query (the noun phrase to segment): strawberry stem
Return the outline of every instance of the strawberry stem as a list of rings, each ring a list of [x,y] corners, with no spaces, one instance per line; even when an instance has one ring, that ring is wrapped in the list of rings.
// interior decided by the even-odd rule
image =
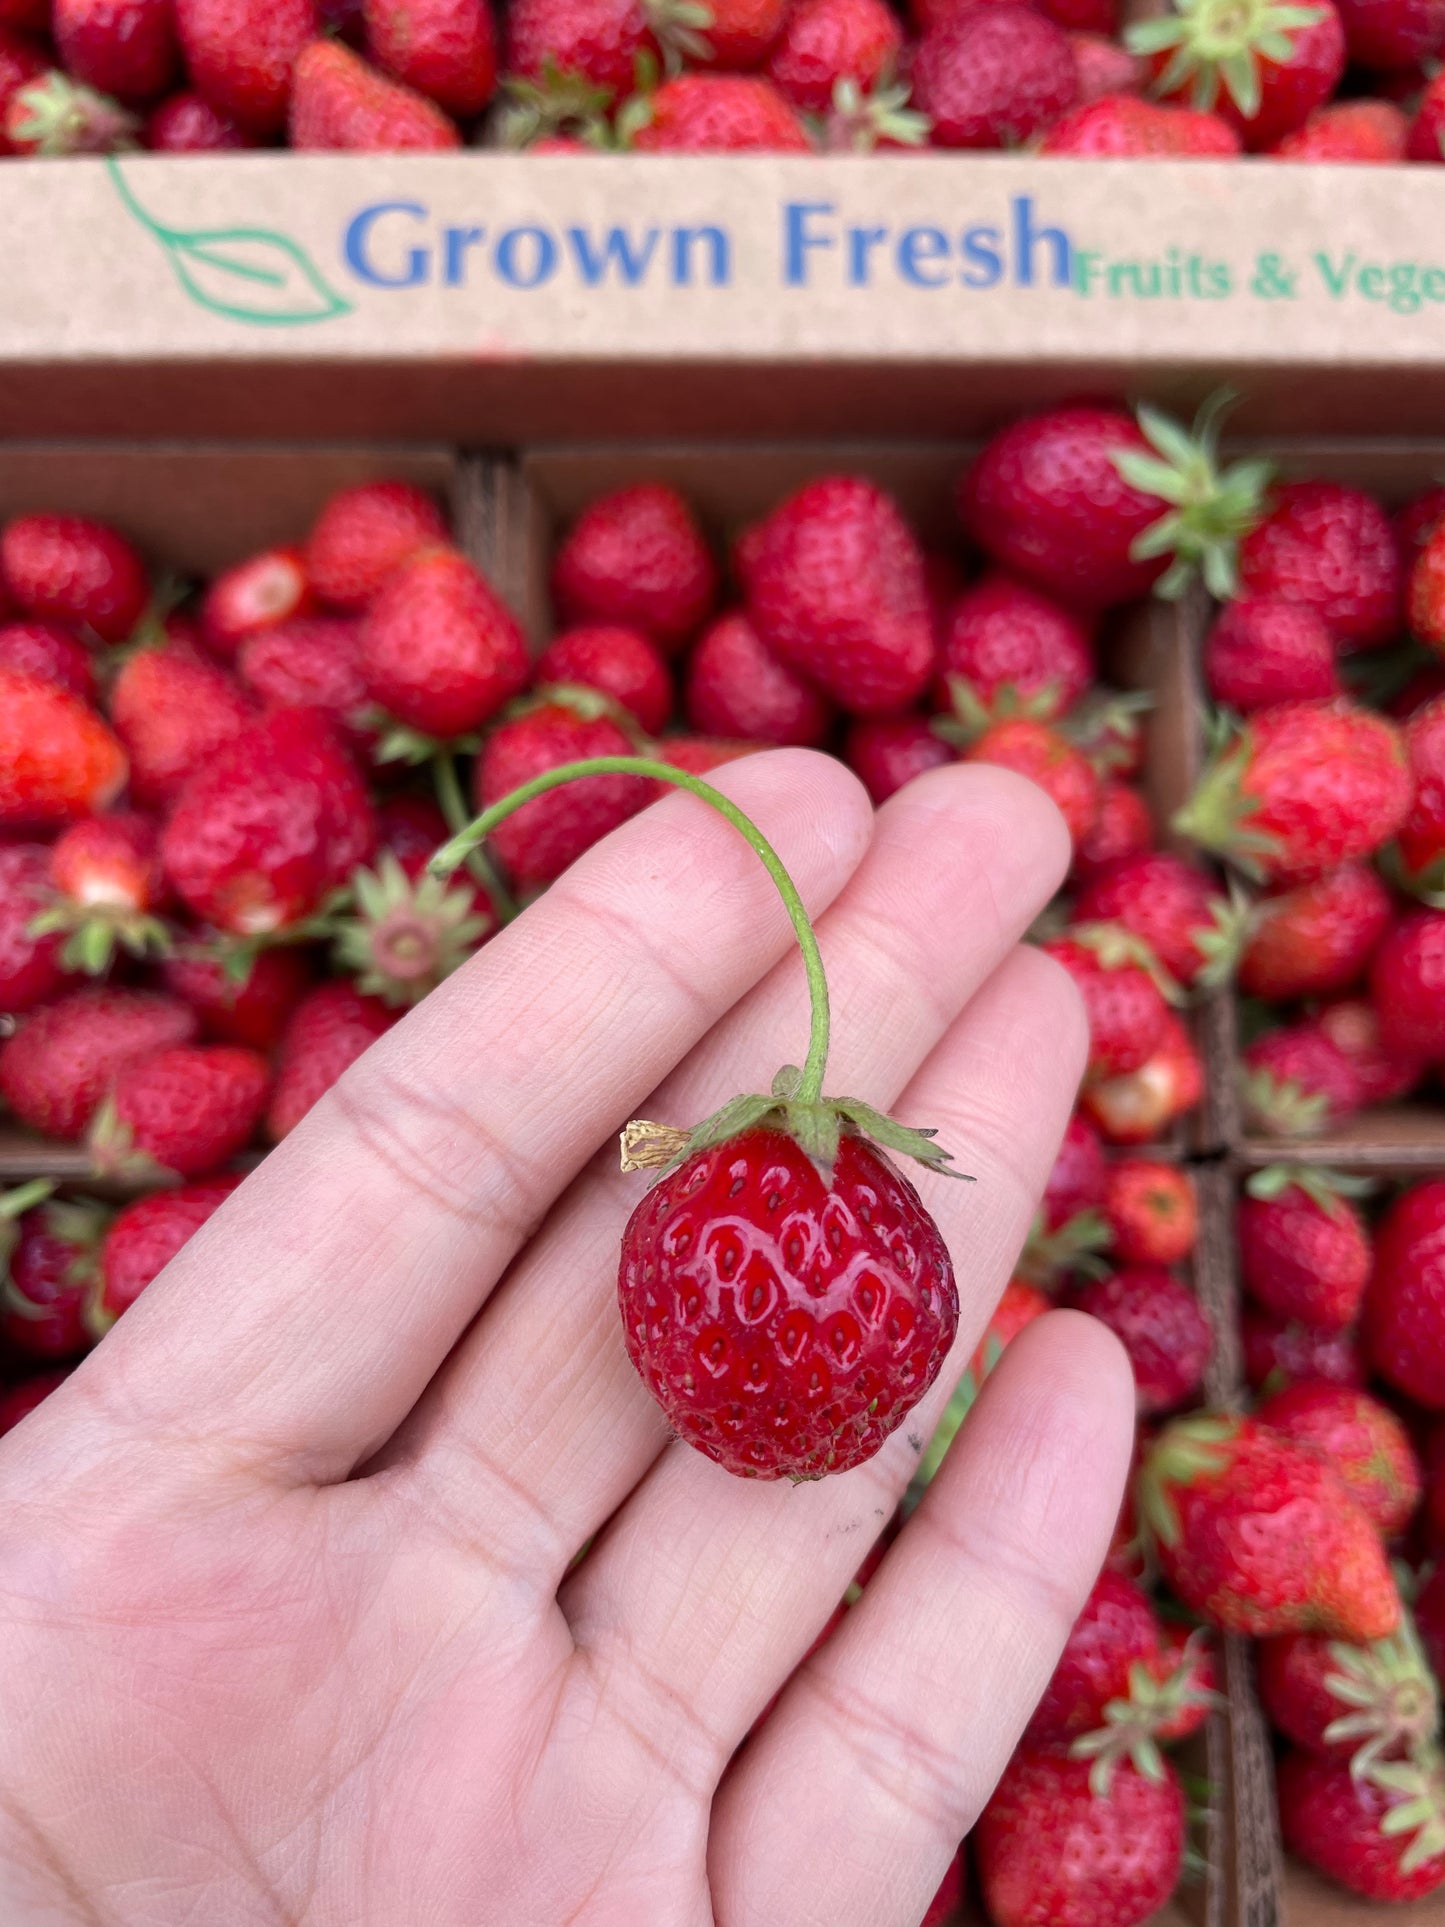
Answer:
[[[439,808],[454,836],[465,830],[470,819],[452,754],[443,746],[432,758],[433,780]],[[484,851],[477,849],[470,852],[467,861],[469,871],[488,893],[499,925],[504,926],[517,916],[518,906],[503,881],[499,869]]]
[[[710,805],[741,834],[759,858],[775,884],[799,941],[809,988],[811,1015],[809,1048],[794,1096],[800,1104],[820,1103],[829,1044],[829,996],[818,943],[801,896],[775,850],[752,821],[725,795],[695,775],[645,756],[611,755],[569,762],[538,775],[491,806],[458,833],[430,860],[429,870],[440,877],[452,873],[500,823],[530,801],[569,782],[594,775],[625,774],[650,778],[683,790]]]

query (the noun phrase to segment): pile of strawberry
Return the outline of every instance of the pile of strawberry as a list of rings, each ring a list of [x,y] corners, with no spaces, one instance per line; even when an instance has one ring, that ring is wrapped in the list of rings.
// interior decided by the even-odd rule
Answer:
[[[1434,73],[1445,39],[1444,0],[1180,0],[1177,12],[1119,31],[1117,0],[912,0],[907,18],[885,0],[513,0],[499,25],[488,0],[0,0],[0,155],[126,151],[215,152],[285,143],[302,150],[449,150],[474,140],[560,151],[786,152],[1019,148],[1090,157],[1226,157],[1248,151],[1296,161],[1441,161],[1445,78]]]

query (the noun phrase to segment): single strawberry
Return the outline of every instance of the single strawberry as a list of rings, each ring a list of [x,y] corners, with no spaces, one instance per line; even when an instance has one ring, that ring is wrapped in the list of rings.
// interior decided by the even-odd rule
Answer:
[[[1445,73],[1437,73],[1429,82],[1420,96],[1407,140],[1406,160],[1438,164],[1445,159]],[[1412,601],[1414,591],[1412,583],[1411,588]]]
[[[1157,91],[1166,96],[1187,98],[1197,110],[1214,111],[1238,130],[1251,151],[1266,149],[1297,128],[1332,97],[1343,73],[1346,59],[1343,27],[1332,0],[1313,0],[1310,6],[1293,5],[1289,0],[1249,0],[1245,6],[1226,6],[1222,0],[1178,0],[1175,14],[1136,23],[1124,35],[1130,50],[1155,59]]]
[[[699,731],[778,745],[812,747],[825,741],[834,715],[827,698],[762,642],[746,613],[733,610],[715,619],[701,636],[688,661],[683,701],[689,723]],[[951,760],[951,754],[940,744],[938,762]]]
[[[1265,150],[1271,158],[1300,162],[1397,164],[1405,160],[1410,124],[1405,113],[1391,102],[1373,99],[1337,101],[1312,112],[1303,124]]]
[[[1141,93],[1147,76],[1143,63],[1107,35],[1086,31],[1071,31],[1068,36],[1075,65],[1077,103],[1085,105],[1109,96],[1124,96]]]
[[[1119,1159],[1108,1165],[1100,1208],[1109,1231],[1109,1251],[1118,1263],[1131,1266],[1167,1267],[1183,1263],[1195,1250],[1199,1228],[1198,1202],[1192,1175],[1178,1166],[1138,1157]]]
[[[359,484],[332,495],[318,516],[304,550],[304,571],[317,596],[329,606],[346,614],[361,614],[392,570],[422,551],[446,543],[448,530],[443,512],[426,492],[408,482],[384,481]]]
[[[1174,1410],[1198,1395],[1214,1347],[1209,1324],[1196,1296],[1183,1282],[1163,1267],[1146,1265],[1126,1268],[1077,1286],[1070,1299],[1074,1307],[1094,1317],[1114,1332],[1127,1352],[1134,1374],[1139,1415],[1149,1418]]]
[[[1213,700],[1243,715],[1286,702],[1330,699],[1341,694],[1334,636],[1317,612],[1305,604],[1270,596],[1248,595],[1227,604],[1214,623],[1204,644],[1203,669]]]
[[[1370,649],[1394,640],[1403,614],[1404,578],[1402,559],[1388,515],[1380,503],[1364,491],[1335,482],[1316,480],[1278,485],[1271,493],[1268,513],[1242,541],[1239,553],[1240,576],[1248,593],[1304,605],[1315,612],[1345,650]]]
[[[375,738],[365,719],[369,690],[362,660],[362,626],[355,618],[313,615],[294,618],[254,634],[241,645],[236,665],[242,685],[266,708],[307,707],[324,711],[357,745],[369,745]]]
[[[822,689],[851,714],[869,715],[899,709],[920,696],[931,680],[935,657],[920,548],[896,504],[872,482],[855,476],[828,475],[806,485],[745,534],[737,558],[748,613],[760,637],[786,664]]]
[[[1147,854],[1154,844],[1155,830],[1148,803],[1139,788],[1110,776],[1101,780],[1098,809],[1093,824],[1074,849],[1073,876],[1084,887],[1118,863]]]
[[[1386,934],[1375,954],[1370,973],[1370,998],[1378,1014],[1382,1044],[1395,1054],[1437,1061],[1445,1060],[1445,911],[1420,909],[1400,918]]]
[[[1317,1024],[1303,1021],[1267,1032],[1248,1047],[1243,1056],[1242,1093],[1248,1121],[1254,1128],[1272,1137],[1314,1137],[1352,1117],[1362,1106],[1362,1092],[1352,1064]]]
[[[0,1092],[20,1122],[45,1135],[70,1142],[80,1139],[111,1084],[124,1068],[154,1054],[190,1042],[197,1029],[195,1014],[177,999],[153,993],[96,985],[74,991],[35,1012],[0,1049]]]
[[[1014,1755],[977,1823],[973,1838],[985,1905],[994,1927],[1136,1927],[1163,1907],[1179,1883],[1185,1843],[1185,1799],[1174,1769],[1161,1760],[1157,1778],[1149,1777],[1126,1759],[1101,1780],[1096,1762],[1073,1758],[1062,1750],[1022,1748]]]
[[[231,674],[181,643],[168,642],[138,651],[123,664],[110,691],[110,718],[130,763],[131,793],[137,804],[158,808],[173,801],[189,777],[208,766],[216,755],[243,733],[256,714],[251,698]]]
[[[315,0],[174,0],[176,26],[191,83],[216,111],[256,135],[269,136],[280,132],[285,124],[293,70],[304,47],[317,38],[320,26]]]
[[[1391,1410],[1365,1391],[1318,1382],[1308,1382],[1277,1391],[1259,1409],[1257,1418],[1300,1445],[1318,1452],[1337,1472],[1350,1493],[1384,1538],[1395,1538],[1407,1528],[1423,1496],[1423,1474],[1404,1424]]]
[[[91,1321],[103,1331],[126,1311],[241,1183],[240,1176],[214,1176],[176,1188],[160,1191],[127,1204],[116,1214],[107,1231],[101,1253],[99,1288],[91,1305]]]
[[[1418,707],[1403,725],[1404,740],[1414,782],[1414,794],[1411,809],[1399,831],[1395,848],[1399,879],[1411,892],[1430,897],[1445,890],[1445,696],[1438,696]],[[5,633],[0,631],[0,647]]]
[[[58,1388],[69,1374],[67,1369],[36,1374],[0,1391],[0,1437],[12,1430]]]
[[[1080,1100],[1087,1114],[1113,1145],[1139,1145],[1163,1140],[1174,1122],[1198,1105],[1204,1093],[1204,1073],[1201,1059],[1188,1029],[1176,1012],[1167,1009],[1160,1039],[1145,1063],[1136,1070],[1086,1084]]]
[[[927,30],[914,51],[911,73],[913,99],[932,123],[932,144],[952,149],[995,149],[1019,145],[1037,135],[1074,104],[1078,83],[1074,52],[1063,30],[1030,7],[995,4],[970,7]]]
[[[1217,114],[1136,98],[1133,93],[1116,91],[1089,100],[1057,119],[1044,133],[1038,150],[1046,154],[1093,158],[1189,159],[1232,158],[1241,152],[1240,134]]]
[[[1345,34],[1350,62],[1377,72],[1403,69],[1438,56],[1445,47],[1445,0],[1336,0]]]
[[[243,151],[257,145],[256,139],[196,92],[182,92],[171,95],[152,109],[146,120],[143,138],[145,146],[153,151],[175,153],[195,153]]]
[[[130,541],[105,524],[75,516],[33,513],[10,521],[0,536],[0,565],[6,588],[18,608],[28,615],[90,629],[104,642],[122,642],[137,625],[149,604],[150,590],[144,564]]]
[[[1034,1747],[1063,1744],[1098,1727],[1109,1701],[1127,1696],[1134,1664],[1156,1660],[1160,1649],[1160,1629],[1155,1610],[1146,1593],[1133,1580],[1107,1570],[1100,1575],[1073,1626],[1053,1674],[1025,1732],[1023,1745]]]
[[[57,932],[37,932],[36,921],[51,904],[50,851],[37,843],[0,844],[0,1012],[12,1015],[28,1011],[58,994],[67,984],[68,974],[61,955],[63,937]]]
[[[688,60],[716,70],[748,72],[764,65],[789,13],[787,0],[680,0],[652,0],[652,15],[665,51],[675,60]]]
[[[209,948],[182,947],[163,961],[162,972],[166,988],[192,1008],[207,1040],[242,1045],[262,1052],[275,1048],[294,1009],[312,985],[312,975],[306,959],[298,950],[288,947],[230,950],[225,939],[215,938]]]
[[[621,143],[639,152],[719,153],[724,152],[813,152],[814,144],[796,110],[768,81],[758,75],[685,73],[665,82],[650,94],[635,94],[619,111],[615,124]]]
[[[1300,1630],[1355,1640],[1377,1639],[1395,1631],[1400,1621],[1400,1601],[1375,1527],[1324,1461],[1253,1419],[1208,1412],[1171,1421],[1147,1449],[1138,1484],[1140,1510],[1153,1536],[1163,1576],[1180,1601],[1213,1626],[1259,1638]]]
[[[55,684],[87,702],[93,701],[97,690],[94,660],[82,643],[68,630],[55,623],[36,619],[19,619],[0,625],[0,668]]]
[[[593,625],[569,629],[553,639],[535,666],[535,680],[542,684],[576,685],[597,690],[627,711],[646,734],[657,735],[670,720],[675,703],[671,672],[655,645],[638,631],[614,625]],[[728,725],[706,723],[689,714],[696,727],[729,734]],[[760,733],[740,727],[733,734],[752,735]]]
[[[1425,1898],[1445,1884],[1445,1775],[1436,1752],[1427,1751],[1414,1761],[1380,1764],[1363,1777],[1352,1774],[1349,1767],[1301,1751],[1287,1754],[1278,1764],[1277,1785],[1280,1822],[1286,1847],[1333,1880],[1373,1901],[1400,1902]]]
[[[97,1281],[100,1249],[110,1213],[93,1202],[63,1203],[51,1200],[23,1210],[26,1201],[51,1189],[42,1181],[0,1197],[0,1334],[11,1349],[26,1358],[59,1359],[73,1357],[87,1349],[97,1336],[86,1315]]]
[[[288,119],[288,144],[297,151],[346,151],[385,153],[413,150],[438,151],[457,149],[464,143],[456,123],[428,97],[378,71],[352,49],[327,38],[312,42],[295,61]]]
[[[186,782],[162,836],[162,859],[171,884],[196,916],[226,931],[245,936],[267,935],[313,913],[373,850],[375,827],[367,794],[333,727],[319,711],[277,710],[251,725]]]
[[[1305,1380],[1323,1380],[1337,1385],[1363,1386],[1368,1374],[1355,1329],[1329,1330],[1277,1317],[1252,1304],[1245,1304],[1240,1318],[1246,1378],[1251,1389],[1263,1395]]]
[[[1154,851],[1121,859],[1086,882],[1075,899],[1074,914],[1079,921],[1116,923],[1144,943],[1177,983],[1191,986],[1218,955],[1227,954],[1231,923],[1227,901],[1217,886],[1198,869],[1172,852]]]
[[[1343,699],[1334,702],[1285,704],[1255,713],[1217,754],[1188,805],[1175,818],[1175,828],[1194,841],[1267,880],[1284,881],[1318,877],[1348,861],[1368,857],[1395,835],[1408,814],[1413,788],[1400,730],[1382,717]]]
[[[277,1056],[274,1081],[265,1122],[268,1136],[279,1143],[372,1043],[397,1021],[397,1014],[377,1000],[363,996],[350,983],[330,981],[311,990],[295,1008],[286,1027]]]
[[[495,91],[497,74],[496,30],[488,0],[364,0],[363,12],[367,55],[376,66],[441,107],[455,119],[471,120],[485,107]]]
[[[149,101],[164,93],[173,81],[179,61],[170,0],[54,0],[52,30],[64,69],[74,77],[101,92],[127,102]]]
[[[690,509],[677,492],[657,483],[620,489],[593,502],[574,522],[557,549],[551,572],[551,592],[560,618],[567,624],[602,623],[637,628],[671,655],[702,625],[714,605],[718,586],[718,568]]]
[[[1142,1068],[1162,1040],[1169,1007],[1159,981],[1157,961],[1141,942],[1116,925],[1079,925],[1041,946],[1071,974],[1082,996],[1089,1021],[1090,1041],[1087,1076],[1091,1080],[1105,1080]]]
[[[67,969],[95,976],[108,971],[118,948],[140,959],[169,949],[169,933],[155,914],[164,904],[166,891],[159,858],[157,825],[139,812],[119,812],[80,821],[63,832],[51,851],[50,874],[55,895],[33,927],[37,934],[57,933],[65,939],[61,959]]]
[[[1049,723],[1072,709],[1097,678],[1092,624],[1048,596],[996,570],[964,590],[948,610],[941,629],[935,704],[945,710],[955,707],[957,678],[988,715],[1001,718],[1014,711]]]
[[[1318,879],[1271,891],[1254,903],[1235,979],[1243,993],[1277,1003],[1347,991],[1360,980],[1393,918],[1391,895],[1374,871],[1361,863],[1348,863]]]
[[[494,848],[516,885],[525,890],[552,882],[588,848],[652,800],[647,780],[633,775],[593,776],[532,800],[500,826],[493,838]],[[473,774],[477,808],[486,807],[545,770],[588,757],[634,754],[633,744],[602,707],[593,711],[584,700],[587,692],[555,692],[500,724],[488,739]]]
[[[268,1064],[260,1054],[234,1045],[178,1046],[122,1068],[91,1124],[87,1143],[98,1170],[108,1176],[153,1175],[158,1169],[191,1178],[224,1165],[251,1141],[264,1110],[271,1079]]]
[[[1250,1175],[1239,1203],[1236,1222],[1242,1284],[1256,1302],[1282,1320],[1296,1320],[1324,1330],[1340,1330],[1353,1324],[1359,1315],[1371,1269],[1372,1251],[1368,1228],[1348,1195],[1356,1189],[1346,1178],[1318,1168],[1275,1165]]]
[[[247,638],[312,611],[316,601],[306,576],[304,555],[296,548],[276,548],[256,555],[217,576],[205,593],[199,614],[205,644],[220,657],[233,658]]]
[[[639,0],[515,0],[507,9],[507,66],[510,74],[524,81],[554,86],[559,82],[581,83],[601,95],[603,106],[614,96],[626,96],[634,84],[640,58],[657,60],[661,53],[649,9]],[[589,615],[625,619],[621,611],[577,611],[579,619]]]
[[[114,99],[81,84],[59,70],[47,69],[41,76],[13,87],[5,107],[3,124],[0,128],[0,153],[51,158],[130,151],[140,127],[137,118]],[[0,89],[18,79],[14,58],[0,56]]]
[[[499,927],[495,909],[486,891],[466,875],[447,883],[424,872],[411,877],[389,850],[378,858],[375,869],[360,868],[351,880],[352,911],[338,920],[334,960],[339,972],[355,980],[358,990],[395,1008],[417,1003],[465,961]]]
[[[1355,1075],[1364,1106],[1392,1103],[1409,1095],[1422,1080],[1427,1068],[1422,1058],[1390,1049],[1383,1040],[1378,1010],[1369,1001],[1344,999],[1321,1006],[1314,1019],[1317,1027],[1346,1059]]]
[[[938,737],[924,716],[907,714],[902,716],[855,720],[850,725],[843,743],[843,758],[862,781],[875,805],[879,805],[916,777],[955,760],[955,751]]]
[[[126,755],[120,743],[92,708],[64,688],[15,671],[0,669],[0,828],[58,825],[107,807],[121,791],[127,776]]]
[[[1244,463],[1221,475],[1217,466],[1215,414],[1205,413],[1191,436],[1166,417],[1146,408],[1136,418],[1119,408],[1073,404],[1026,417],[994,435],[959,483],[958,503],[965,528],[994,561],[1072,606],[1098,609],[1137,598],[1157,586],[1162,594],[1180,594],[1198,570],[1216,596],[1233,593],[1235,544],[1257,514],[1267,472],[1257,463]]]
[[[1356,1776],[1365,1775],[1377,1760],[1411,1754],[1435,1737],[1440,1714],[1439,1697],[1419,1643],[1407,1619],[1397,1634],[1362,1647],[1312,1634],[1296,1634],[1262,1642],[1256,1653],[1256,1678],[1261,1702],[1269,1719],[1291,1742],[1319,1758],[1350,1767]]]
[[[1445,1409],[1445,1181],[1427,1181],[1406,1192],[1392,1204],[1377,1228],[1374,1269],[1365,1305],[1366,1342],[1376,1370],[1389,1384],[1432,1411]]]
[[[419,552],[391,572],[362,619],[361,661],[372,698],[406,728],[440,740],[459,736],[479,727],[525,687],[528,677],[527,649],[520,626],[480,572],[458,551],[441,547]]]
[[[1074,844],[1081,840],[1092,826],[1098,809],[1100,782],[1092,766],[1084,756],[1059,730],[1040,722],[1021,718],[990,725],[965,752],[965,760],[1011,769],[1043,789],[1060,811]]]
[[[903,27],[896,13],[882,0],[797,0],[797,4],[779,11],[780,33],[767,60],[767,73],[775,88],[801,112],[824,115],[832,108],[841,85],[848,83],[864,98],[891,81],[904,46]]]

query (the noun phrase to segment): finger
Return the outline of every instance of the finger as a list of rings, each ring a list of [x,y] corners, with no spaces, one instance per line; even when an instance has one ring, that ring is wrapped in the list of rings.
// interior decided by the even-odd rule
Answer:
[[[468,1338],[418,1415],[426,1429],[409,1441],[425,1499],[454,1532],[475,1539],[478,1521],[515,1516],[531,1570],[554,1586],[575,1549],[614,1510],[667,1442],[666,1423],[626,1356],[616,1307],[618,1237],[639,1195],[638,1181],[620,1179],[610,1161],[607,1173],[589,1173],[511,1275],[478,1332]],[[1068,855],[1062,824],[1038,791],[1007,772],[958,766],[913,784],[884,806],[866,859],[818,928],[835,1012],[829,1088],[889,1100],[1054,890]],[[807,998],[800,972],[783,964],[736,1008],[646,1106],[649,1116],[695,1120],[738,1091],[764,1088],[807,1031]]]
[[[772,882],[737,831],[699,800],[677,795],[628,823],[587,854],[540,900],[363,1057],[223,1209],[107,1339],[97,1366],[123,1389],[126,1413],[161,1436],[180,1426],[304,1478],[339,1478],[394,1430],[553,1199],[662,1076],[795,941]],[[826,906],[858,862],[871,834],[872,814],[858,782],[836,761],[801,751],[738,760],[718,782],[761,825],[815,909]]]
[[[921,1171],[918,1184],[954,1255],[961,1301],[960,1336],[932,1393],[872,1461],[856,1470],[802,1487],[731,1479],[685,1445],[671,1445],[561,1596],[582,1655],[664,1722],[682,1705],[689,1711],[677,1743],[695,1746],[704,1734],[725,1759],[822,1627],[875,1536],[892,1515],[925,1441],[1015,1262],[1066,1121],[1086,1043],[1082,1013],[1073,985],[1050,958],[1022,948],[997,972],[912,1082],[898,1110],[905,1121],[930,1122],[977,1182],[967,1186]],[[632,1680],[618,1655],[633,1660]]]
[[[1059,1312],[1035,1323],[1009,1347],[912,1520],[835,1634],[797,1673],[715,1802],[711,1862],[718,1927],[770,1927],[780,1919],[806,1927],[915,1927],[964,1834],[972,1827],[1040,1697],[1105,1555],[1127,1472],[1133,1433],[1133,1384],[1127,1361],[1112,1334],[1083,1314]],[[807,1787],[808,1826],[800,1832],[791,1808],[798,1788]]]

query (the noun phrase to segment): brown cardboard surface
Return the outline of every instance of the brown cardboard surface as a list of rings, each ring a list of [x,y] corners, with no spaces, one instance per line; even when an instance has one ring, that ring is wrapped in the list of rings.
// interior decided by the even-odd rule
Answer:
[[[1227,377],[1256,394],[1249,419],[1260,429],[1445,424],[1445,245],[1438,242],[1439,181],[1430,169],[1050,160],[1008,154],[845,157],[537,157],[475,152],[451,156],[138,156],[7,167],[0,208],[8,287],[0,318],[0,432],[152,432],[437,434],[491,441],[571,433],[907,432],[949,438],[1070,389],[1149,387],[1158,397],[1188,399]]]
[[[1441,1927],[1445,1921],[1445,1892],[1409,1905],[1384,1907],[1367,1901],[1329,1883],[1291,1859],[1284,1866],[1278,1927],[1380,1927],[1387,1921],[1391,1927]]]

